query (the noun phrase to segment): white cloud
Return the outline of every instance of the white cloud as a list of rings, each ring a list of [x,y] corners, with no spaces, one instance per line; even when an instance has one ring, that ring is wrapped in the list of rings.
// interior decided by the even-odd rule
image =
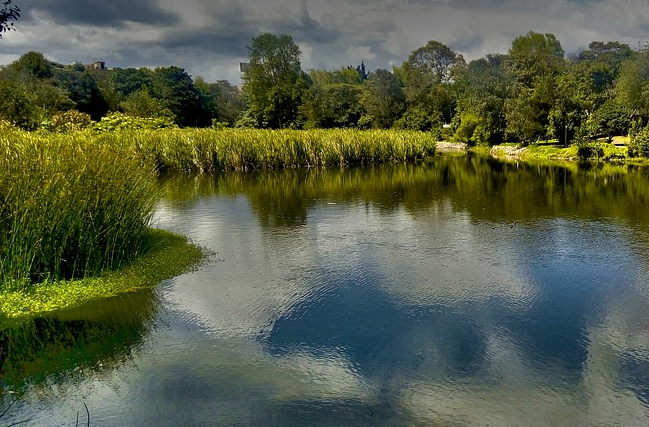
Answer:
[[[365,60],[371,60],[376,58],[376,54],[373,53],[371,47],[367,46],[350,46],[346,51],[347,56],[356,61],[360,59]]]

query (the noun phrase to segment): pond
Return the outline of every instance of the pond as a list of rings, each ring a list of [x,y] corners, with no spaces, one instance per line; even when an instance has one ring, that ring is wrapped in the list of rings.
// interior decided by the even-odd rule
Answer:
[[[0,425],[87,425],[106,426],[148,425],[271,426],[391,426],[645,425],[649,424],[649,173],[646,169],[505,163],[484,157],[445,155],[421,165],[388,165],[365,168],[296,170],[210,176],[169,176],[163,181],[164,196],[155,218],[156,226],[186,235],[214,253],[204,265],[148,291],[97,302],[0,331],[0,415]]]

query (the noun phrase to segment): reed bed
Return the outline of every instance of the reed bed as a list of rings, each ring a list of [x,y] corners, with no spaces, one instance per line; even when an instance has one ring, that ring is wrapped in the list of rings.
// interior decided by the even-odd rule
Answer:
[[[96,132],[85,131],[66,134],[30,133],[4,127],[0,131],[0,291],[26,290],[38,283],[89,277],[118,267],[132,260],[146,251],[148,227],[158,200],[155,179],[157,170],[170,170],[200,173],[215,171],[358,165],[392,162],[407,162],[419,160],[434,154],[436,142],[432,135],[420,132],[390,131],[323,130],[302,131],[292,130],[179,129]]]
[[[153,168],[145,165],[129,150],[96,142],[89,134],[49,135],[3,130],[0,136],[0,290],[24,290],[34,283],[85,277],[118,267],[144,252],[149,224],[158,199],[155,185]]]
[[[292,130],[194,129],[177,129],[113,133],[102,136],[106,143],[122,147],[130,147],[148,163],[154,165],[160,169],[193,172],[206,172],[228,170],[274,169],[286,168],[361,165],[394,162],[410,162],[420,160],[435,153],[436,140],[432,134],[412,131],[370,130]]]

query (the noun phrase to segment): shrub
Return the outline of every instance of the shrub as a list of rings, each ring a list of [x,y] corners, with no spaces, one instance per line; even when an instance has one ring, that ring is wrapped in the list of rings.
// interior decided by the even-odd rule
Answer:
[[[87,129],[93,122],[91,116],[88,114],[80,112],[76,110],[70,110],[65,112],[61,112],[54,115],[45,127],[48,130],[65,133]]]
[[[101,132],[110,132],[118,130],[151,130],[167,128],[177,128],[177,126],[170,117],[160,117],[144,118],[131,116],[123,113],[115,112],[103,117],[100,121],[95,123],[90,129]]]
[[[629,157],[649,157],[649,126],[647,126],[634,131],[634,132],[631,136],[631,140],[628,147],[628,153]]]

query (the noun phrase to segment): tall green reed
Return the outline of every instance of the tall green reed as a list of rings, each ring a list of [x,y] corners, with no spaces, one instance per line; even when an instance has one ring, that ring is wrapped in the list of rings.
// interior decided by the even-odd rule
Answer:
[[[0,134],[0,289],[21,288],[43,281],[85,277],[116,267],[138,255],[145,249],[146,232],[157,202],[157,194],[152,167],[145,166],[132,150],[99,141],[89,134],[79,133],[65,135],[47,134],[31,134],[19,131],[3,130]]]
[[[163,169],[192,172],[205,172],[223,170],[275,169],[297,167],[363,165],[390,162],[406,162],[420,160],[435,153],[436,140],[433,134],[411,131],[371,130],[366,131],[346,129],[334,130],[281,130],[203,129],[176,129],[172,130],[138,131],[107,134],[102,136],[108,143],[123,147],[130,147],[148,163]]]
[[[290,130],[180,129],[148,130],[123,130],[111,132],[76,132],[68,134],[28,133],[0,126],[0,289],[24,288],[43,281],[86,277],[128,262],[145,250],[146,233],[157,202],[157,192],[153,177],[155,170],[198,172],[325,166],[336,166],[415,161],[434,154],[436,143],[433,135],[420,132],[395,131],[321,130],[302,131]]]

